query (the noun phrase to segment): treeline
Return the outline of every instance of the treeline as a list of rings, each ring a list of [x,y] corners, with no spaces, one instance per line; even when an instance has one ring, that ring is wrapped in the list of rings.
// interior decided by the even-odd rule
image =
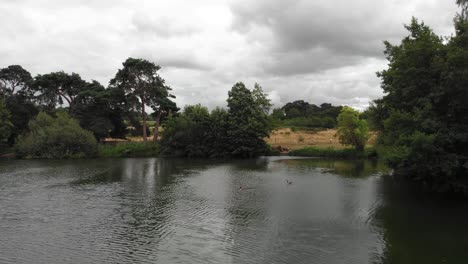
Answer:
[[[188,106],[179,114],[179,109],[173,101],[174,96],[170,93],[171,89],[158,74],[160,67],[151,62],[141,59],[128,58],[106,88],[96,81],[87,82],[76,73],[55,72],[32,77],[30,73],[17,64],[0,69],[0,152],[12,147],[18,157],[60,158],[81,157],[89,157],[98,155],[97,141],[106,137],[124,138],[128,135],[127,124],[132,126],[132,135],[141,135],[146,142],[150,133],[147,124],[149,107],[152,111],[151,118],[153,122],[153,143],[158,143],[159,126],[164,123],[162,142],[156,147],[140,147],[135,144],[128,144],[129,148],[102,148],[106,156],[120,155],[139,148],[142,152],[155,154],[156,150],[168,156],[203,157],[251,157],[268,154],[270,149],[264,140],[272,130],[269,118],[270,102],[258,83],[252,90],[247,89],[243,83],[237,83],[228,93],[227,110],[217,108],[210,112],[200,105]]]
[[[91,132],[94,138],[90,139],[87,135],[85,142],[95,145],[96,141],[107,137],[120,138],[125,138],[128,132],[126,122],[127,120],[146,141],[149,133],[146,123],[147,108],[151,108],[156,121],[154,130],[157,131],[161,120],[171,113],[179,111],[176,105],[172,100],[174,96],[170,93],[171,89],[158,74],[160,67],[149,61],[142,59],[129,58],[123,64],[107,87],[94,80],[90,82],[83,80],[79,74],[75,73],[55,72],[37,75],[33,78],[29,72],[19,65],[13,65],[0,69],[0,150],[17,145],[17,154],[39,157],[45,156],[50,157],[88,156],[95,151],[85,151],[86,147],[82,145],[73,147],[72,140],[80,141],[80,129]],[[49,149],[52,153],[46,153]]]
[[[433,190],[444,192],[459,192],[468,193],[468,38],[467,1],[458,1],[464,11],[461,15],[457,15],[454,20],[455,35],[447,37],[441,37],[435,34],[430,27],[414,19],[405,27],[410,33],[397,46],[386,42],[385,53],[389,62],[389,68],[378,73],[382,81],[382,87],[385,93],[384,97],[375,101],[367,113],[374,127],[381,132],[376,146],[380,156],[394,169],[395,175],[401,175]]]
[[[300,100],[287,103],[282,107],[273,109],[271,116],[273,124],[278,127],[287,127],[310,128],[335,128],[337,125],[337,118],[343,107],[341,106],[334,106],[329,103],[324,103],[319,106]]]
[[[269,100],[260,85],[256,84],[253,90],[248,90],[242,82],[235,84],[229,92],[227,102],[227,110],[218,108],[209,112],[207,108],[200,105],[187,106],[181,114],[172,116],[165,122],[161,143],[161,154],[173,156],[221,158],[232,157],[252,157],[269,154],[271,150],[264,139],[269,136],[271,129],[271,124],[268,119],[268,115],[271,105]]]

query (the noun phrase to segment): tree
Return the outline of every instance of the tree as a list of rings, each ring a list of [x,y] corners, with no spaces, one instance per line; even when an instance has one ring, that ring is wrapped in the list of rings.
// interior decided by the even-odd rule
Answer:
[[[68,103],[70,113],[74,106],[75,100],[79,93],[84,90],[87,85],[86,81],[83,80],[79,74],[75,73],[69,74],[62,71],[41,75],[36,75],[34,83],[34,90],[40,94],[36,97],[42,105],[43,103],[48,111],[52,111],[58,105],[62,105],[66,102]]]
[[[6,107],[4,100],[0,98],[0,151],[4,150],[3,149],[3,146],[6,145],[7,141],[10,136],[12,132],[13,125],[10,120],[11,116],[11,115],[7,108]]]
[[[192,106],[186,106],[181,114],[175,117],[170,117],[165,124],[161,141],[161,151],[162,155],[192,157],[208,157],[214,145],[218,143],[208,139],[211,132],[209,128],[211,123],[208,109],[200,105],[194,105]]]
[[[349,107],[343,107],[343,108],[337,119],[338,125],[337,135],[341,144],[346,145],[351,145],[358,151],[363,151],[366,143],[369,138],[369,130],[366,121],[359,118],[360,115],[359,112]]]
[[[40,112],[35,119],[30,122],[29,127],[29,133],[23,136],[20,136],[15,146],[16,153],[18,157],[53,158],[72,158],[91,157],[97,155],[97,143],[91,132],[85,130],[80,127],[77,121],[73,119],[65,112],[56,112],[56,118],[49,115],[44,112]]]
[[[91,83],[87,83],[86,87],[83,88],[74,99],[74,106],[70,114],[79,121],[80,126],[92,132],[97,139],[100,139],[111,136],[116,137],[125,137],[126,128],[123,122],[121,103],[122,98],[115,94],[115,90],[109,89],[105,89],[98,81],[92,81]]]
[[[17,93],[19,93],[27,95],[31,95],[31,86],[33,79],[30,73],[24,69],[19,65],[11,65],[6,68],[0,69],[0,96],[12,96]]]
[[[163,96],[156,98],[155,102],[151,105],[154,111],[155,119],[155,125],[153,135],[153,143],[157,143],[158,139],[160,123],[161,123],[161,119],[165,117],[166,115],[174,113],[178,111],[179,109],[176,104],[176,103],[169,99],[170,96],[166,95],[167,96]]]
[[[141,116],[143,127],[143,140],[147,142],[146,105],[155,106],[162,101],[161,98],[168,97],[170,88],[165,85],[165,81],[156,73],[160,70],[160,66],[146,60],[142,59],[128,58],[123,64],[123,68],[118,70],[118,71],[114,78],[110,81],[110,85],[124,91],[127,98],[128,106],[133,108],[141,112]]]
[[[5,104],[11,115],[10,119],[13,126],[12,131],[8,140],[8,145],[14,145],[15,141],[18,136],[28,131],[28,125],[29,121],[35,117],[39,112],[35,104],[31,102],[29,97],[23,93],[19,92],[15,94],[6,98],[5,100]]]
[[[259,85],[253,92],[246,88],[243,83],[236,83],[229,93],[228,104],[228,111],[218,108],[215,109],[210,113],[207,108],[200,105],[190,106],[186,107],[182,113],[168,118],[164,125],[161,142],[161,150],[163,155],[167,155],[174,156],[222,158],[233,157],[252,157],[267,154],[268,148],[264,140],[269,134],[272,128],[268,119],[269,105],[269,101]]]
[[[395,174],[401,175],[433,190],[444,192],[450,191],[468,193],[468,133],[467,100],[468,74],[466,70],[468,66],[468,20],[458,15],[455,19],[455,35],[445,41],[434,33],[432,29],[414,19],[406,28],[410,33],[397,46],[386,42],[385,53],[389,62],[389,68],[377,74],[382,80],[385,96],[376,102],[376,111],[380,121],[380,135],[377,146],[379,153],[394,170]]]
[[[258,88],[255,95],[241,82],[234,85],[228,93],[228,105],[229,123],[230,127],[228,134],[230,145],[230,156],[237,157],[253,157],[265,153],[267,146],[263,138],[268,137],[271,130],[271,125],[268,119],[267,113],[269,110],[269,101],[265,101],[266,95]]]
[[[285,115],[284,111],[280,108],[277,108],[273,109],[271,116],[274,119],[278,120],[282,120],[285,116]]]
[[[264,93],[263,89],[260,84],[256,83],[255,82],[254,88],[252,91],[252,95],[256,104],[265,115],[268,115],[271,107],[272,106],[271,102],[272,101],[266,97],[268,96]]]

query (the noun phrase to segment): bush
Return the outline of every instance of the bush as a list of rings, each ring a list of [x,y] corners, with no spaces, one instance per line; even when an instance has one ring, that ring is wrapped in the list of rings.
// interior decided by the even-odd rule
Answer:
[[[41,111],[36,118],[29,123],[29,133],[25,135],[20,136],[15,146],[15,152],[18,157],[45,158],[76,158],[91,157],[97,155],[97,143],[92,133],[81,128],[76,120],[71,118],[67,113],[57,113],[56,119]]]
[[[120,142],[122,143],[117,143],[113,145],[99,145],[99,156],[104,157],[154,157],[159,155],[159,145],[155,144],[151,142]]]
[[[290,151],[288,155],[293,156],[318,157],[336,158],[351,159],[370,158],[374,158],[377,156],[376,151],[372,148],[367,148],[364,152],[356,150],[352,148],[340,149],[336,149],[331,147],[327,148],[307,147],[304,148]]]

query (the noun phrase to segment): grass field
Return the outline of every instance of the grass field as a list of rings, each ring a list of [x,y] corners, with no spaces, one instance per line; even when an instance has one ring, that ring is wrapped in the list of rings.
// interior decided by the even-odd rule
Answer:
[[[298,130],[294,131],[289,128],[282,128],[275,130],[271,133],[270,138],[265,139],[268,143],[274,147],[279,146],[288,148],[291,150],[300,149],[306,147],[310,147],[327,148],[332,147],[336,149],[341,149],[346,147],[340,144],[337,137],[335,137],[336,129],[330,129],[319,131]],[[373,146],[375,142],[376,138],[376,133],[372,133],[370,138],[367,144],[369,146]]]
[[[306,147],[310,147],[327,148],[332,147],[336,149],[342,149],[346,147],[340,144],[337,137],[335,137],[336,129],[330,129],[318,131],[308,130],[293,130],[289,128],[282,128],[273,130],[269,138],[266,139],[267,143],[274,147],[280,146],[285,147],[291,150],[300,149]],[[374,144],[376,139],[376,133],[371,132],[371,137],[366,145],[371,148]],[[143,141],[142,137],[127,137],[128,141],[136,142]],[[152,135],[148,136],[148,141],[152,141]]]

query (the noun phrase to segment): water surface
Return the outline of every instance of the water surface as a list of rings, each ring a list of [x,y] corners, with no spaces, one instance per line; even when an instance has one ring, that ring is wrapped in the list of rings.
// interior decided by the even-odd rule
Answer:
[[[382,164],[365,161],[341,161],[314,159],[262,158],[256,160],[218,161],[156,159],[112,159],[61,161],[0,161],[0,263],[331,263],[355,264],[370,263],[468,263],[468,204],[462,201],[449,201],[411,192],[394,181]],[[287,185],[286,180],[294,182]]]

